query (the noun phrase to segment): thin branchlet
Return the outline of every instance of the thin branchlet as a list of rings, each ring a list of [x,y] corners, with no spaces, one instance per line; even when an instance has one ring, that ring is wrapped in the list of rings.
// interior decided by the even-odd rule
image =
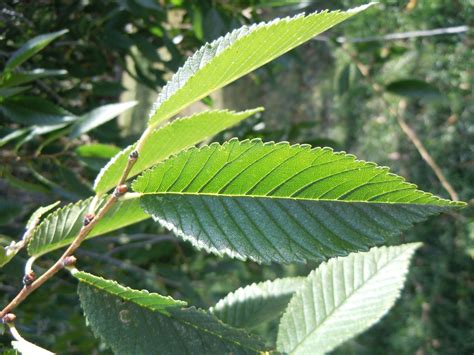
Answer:
[[[122,195],[129,191],[125,183],[132,168],[139,156],[138,146],[130,155],[128,161],[113,193],[108,198],[106,202],[100,210],[95,214],[90,213],[85,216],[83,221],[83,225],[78,234],[60,258],[45,272],[38,279],[34,273],[26,275],[23,280],[24,286],[15,297],[0,313],[0,319],[2,320],[8,315],[34,291],[42,285],[63,268],[74,266],[76,259],[72,254],[76,251],[89,234],[94,227],[107,213],[115,204]],[[139,141],[142,143],[148,136],[150,132],[146,130]]]

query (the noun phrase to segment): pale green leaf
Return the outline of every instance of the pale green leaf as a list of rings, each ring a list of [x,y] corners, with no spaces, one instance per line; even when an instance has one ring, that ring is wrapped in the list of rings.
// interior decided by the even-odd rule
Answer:
[[[26,83],[43,78],[53,76],[59,76],[67,74],[67,70],[55,70],[39,69],[35,69],[30,71],[14,72],[9,73],[3,77],[3,81],[1,81],[0,86],[3,87],[10,87],[20,85]]]
[[[129,102],[105,105],[97,108],[80,117],[76,121],[72,126],[72,130],[70,134],[70,138],[76,138],[83,134],[88,132],[105,123],[118,116],[125,111],[131,108],[137,104],[137,101],[131,101]]]
[[[312,148],[307,145],[290,145],[286,143],[263,143],[259,140],[243,141],[232,140],[222,145],[216,143],[199,149],[192,148],[175,156],[147,171],[134,182],[133,190],[141,194],[142,205],[147,213],[164,226],[198,247],[220,255],[224,254],[243,259],[249,258],[258,262],[304,262],[308,260],[324,260],[329,257],[362,250],[386,242],[387,238],[395,235],[429,216],[463,204],[442,199],[416,189],[415,185],[407,183],[400,177],[390,173],[387,168],[356,160],[354,156],[343,153],[335,153],[329,148]]]
[[[273,280],[247,286],[239,289],[229,294],[209,310],[212,313],[224,322],[232,326],[242,328],[251,328],[279,317],[286,308],[290,300],[297,289],[301,287],[305,279],[304,277],[293,277]]]
[[[257,24],[250,26],[244,26],[204,46],[185,62],[163,89],[151,110],[149,124],[155,125],[168,119],[193,102],[205,97],[215,90],[220,88],[230,83],[305,42],[324,31],[347,19],[370,6],[369,4],[346,11],[339,11],[314,13],[306,16],[302,14],[291,18],[276,19],[270,22]]]
[[[278,333],[277,350],[284,353],[297,354],[323,354],[332,350],[347,340],[363,332],[381,319],[394,304],[399,295],[404,283],[408,270],[411,257],[420,244],[415,243],[398,246],[374,248],[365,253],[355,253],[343,258],[335,258],[323,264],[310,274],[302,287],[294,295],[281,319]]]
[[[106,344],[117,354],[155,354],[159,353],[174,354],[238,354],[257,353],[265,348],[263,344],[256,338],[223,323],[209,313],[193,308],[185,308],[187,303],[153,293],[130,289],[115,282],[82,272],[77,272],[73,275],[80,280],[78,291],[83,309],[89,325],[96,336],[101,337]]]
[[[178,119],[154,131],[145,142],[141,149],[139,158],[136,162],[131,171],[128,177],[133,177],[148,168],[165,159],[171,155],[196,144],[224,130],[233,126],[252,115],[264,109],[261,108],[237,112],[224,110],[208,111],[203,112],[187,117]],[[95,191],[99,194],[103,193],[114,187],[121,175],[127,163],[128,156],[134,148],[134,145],[128,147],[116,155],[103,169],[97,177],[94,186]]]
[[[28,248],[29,254],[33,256],[39,256],[51,251],[69,245],[76,236],[82,227],[85,214],[89,212],[88,208],[93,198],[88,199],[79,201],[74,204],[70,204],[49,214],[34,230]],[[99,221],[88,236],[88,238],[95,237],[143,220],[149,217],[141,210],[138,199],[133,199],[121,198],[112,208],[101,221]],[[93,212],[97,212],[102,207],[106,200],[107,196],[103,196],[96,205]]]
[[[120,152],[120,148],[114,145],[105,144],[99,143],[91,143],[93,144],[88,144],[80,146],[75,149],[75,153],[82,158],[110,159],[115,155]]]
[[[39,35],[29,40],[25,43],[17,50],[14,52],[7,62],[4,71],[9,71],[20,65],[24,62],[47,46],[50,43],[57,38],[68,32],[67,28],[66,30],[63,30],[51,33]]]

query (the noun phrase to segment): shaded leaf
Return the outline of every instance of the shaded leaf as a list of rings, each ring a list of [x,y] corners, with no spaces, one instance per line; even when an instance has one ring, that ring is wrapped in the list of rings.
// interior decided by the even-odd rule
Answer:
[[[68,29],[59,31],[40,35],[33,38],[29,40],[13,53],[7,62],[4,71],[9,71],[20,65],[24,62],[47,46],[50,43],[57,38],[68,32]]]
[[[401,96],[420,99],[431,100],[438,100],[443,97],[439,90],[433,85],[421,80],[409,79],[405,79],[392,82],[386,85],[386,90],[391,93]]]
[[[12,72],[3,77],[3,81],[1,81],[0,86],[4,87],[8,87],[20,85],[26,83],[43,78],[53,76],[58,76],[67,74],[67,70],[55,70],[39,69],[35,69],[31,71],[17,72]]]
[[[312,148],[307,145],[290,145],[286,143],[263,143],[259,140],[243,141],[232,140],[222,145],[216,143],[199,149],[192,148],[175,156],[147,171],[134,182],[133,189],[141,194],[142,206],[156,221],[199,248],[221,255],[225,254],[242,259],[249,258],[258,262],[304,262],[308,260],[321,260],[378,245],[428,216],[466,204],[442,199],[418,190],[402,178],[375,164],[356,160],[354,156],[343,153],[335,153],[329,148]]]
[[[88,323],[95,335],[101,337],[106,344],[117,354],[150,354],[157,353],[178,354],[257,353],[265,348],[263,344],[257,339],[239,330],[226,325],[210,314],[194,308],[185,308],[186,303],[162,296],[158,294],[135,290],[125,287],[113,281],[106,280],[93,275],[82,272],[77,272],[73,275],[80,280],[78,290],[82,307],[87,318]]]
[[[118,116],[125,111],[136,105],[139,102],[135,101],[131,101],[123,103],[112,104],[101,106],[78,118],[72,127],[72,130],[70,134],[70,138],[76,138],[83,134],[88,132],[105,123]]]
[[[62,125],[73,121],[77,118],[73,114],[49,101],[39,97],[17,96],[4,101],[0,107],[4,114],[6,116],[13,121],[19,123],[26,125],[49,126]]]
[[[95,144],[90,144],[81,146],[75,149],[75,152],[81,161],[85,163],[89,167],[99,172],[107,162],[112,157],[120,152],[120,150],[117,146],[97,143],[93,143]]]
[[[168,119],[193,102],[205,97],[214,91],[230,83],[296,47],[322,32],[347,19],[370,6],[370,4],[346,11],[323,12],[311,14],[307,16],[300,15],[290,18],[277,19],[267,23],[262,23],[249,26],[244,26],[204,46],[185,62],[163,89],[151,110],[149,124],[155,125]]]
[[[1,147],[13,140],[22,136],[29,132],[29,128],[25,128],[23,129],[16,129],[11,132],[0,139],[0,147]]]
[[[264,109],[257,107],[256,109],[239,112],[225,110],[207,111],[195,114],[191,116],[178,119],[156,130],[150,135],[141,148],[140,156],[130,172],[128,177],[133,177],[148,168],[165,159],[171,155],[200,142],[224,130],[233,126],[252,115]],[[134,144],[126,148],[115,156],[102,170],[95,180],[94,187],[95,191],[99,194],[105,192],[114,187],[121,175],[127,163],[129,155],[134,148]]]
[[[0,88],[0,103],[2,103],[3,99],[10,97],[11,97],[27,90],[31,87],[28,86],[24,86],[26,87],[20,87],[4,88]]]
[[[291,278],[286,278],[254,284],[241,288],[229,294],[209,310],[212,313],[224,322],[232,326],[242,328],[251,328],[276,318],[280,316],[286,308],[296,290],[302,285],[305,279],[304,277],[295,277]]]
[[[399,295],[404,283],[409,266],[410,260],[416,249],[422,244],[414,243],[399,246],[374,248],[365,253],[355,253],[343,258],[335,258],[323,264],[310,274],[304,284],[296,293],[291,300],[286,311],[281,319],[278,333],[277,350],[284,353],[299,354],[323,354],[332,350],[347,340],[363,332],[381,319],[394,304]]]

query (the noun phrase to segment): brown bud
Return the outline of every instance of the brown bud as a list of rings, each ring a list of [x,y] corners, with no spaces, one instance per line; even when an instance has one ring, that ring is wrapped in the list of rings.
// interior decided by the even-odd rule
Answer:
[[[89,213],[85,215],[83,221],[83,225],[86,226],[90,224],[95,217],[95,215],[91,213]]]
[[[65,257],[62,262],[63,266],[65,267],[74,266],[77,260],[75,256],[71,255],[66,257]]]
[[[124,184],[122,185],[117,186],[114,192],[114,196],[117,197],[119,197],[126,193],[128,190],[128,189],[127,185]]]
[[[9,313],[5,315],[2,319],[2,323],[5,324],[9,323],[14,322],[15,318],[16,320],[16,315],[12,313]]]
[[[134,160],[138,159],[139,155],[138,151],[136,150],[134,150],[130,153],[129,158],[130,160]]]
[[[36,275],[34,271],[30,271],[29,273],[24,275],[23,279],[23,283],[25,286],[29,286],[33,283],[36,278]]]

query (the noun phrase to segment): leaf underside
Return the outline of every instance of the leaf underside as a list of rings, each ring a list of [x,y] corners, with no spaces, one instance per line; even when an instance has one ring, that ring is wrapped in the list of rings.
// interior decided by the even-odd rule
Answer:
[[[374,164],[356,160],[354,156],[343,153],[335,153],[329,148],[311,148],[306,145],[290,145],[286,143],[263,143],[259,140],[243,141],[232,140],[222,145],[216,144],[185,151],[147,171],[134,182],[133,190],[142,194],[141,200],[144,210],[164,226],[198,247],[220,255],[225,254],[242,259],[249,258],[258,262],[304,262],[308,260],[324,260],[330,257],[368,249],[431,215],[462,204],[451,202],[417,190],[415,185],[407,183],[400,177]]]
[[[154,354],[158,353],[175,354],[222,354],[226,353],[243,354],[253,354],[266,349],[260,341],[242,331],[226,325],[210,314],[192,307],[185,309],[187,303],[145,291],[132,290],[113,281],[106,280],[93,275],[82,272],[78,272],[73,275],[80,280],[78,291],[83,309],[89,325],[96,336],[100,336],[109,347],[117,354]]]
[[[301,14],[291,18],[276,19],[270,22],[257,24],[250,26],[244,26],[204,46],[186,61],[165,86],[154,104],[150,113],[149,125],[155,125],[168,119],[193,102],[203,98],[212,92],[228,84],[305,42],[322,32],[351,17],[371,5],[371,4],[345,11],[321,12],[308,15]]]
[[[34,230],[28,247],[28,251],[31,256],[40,256],[46,253],[70,244],[79,232],[83,224],[84,215],[88,213],[89,206],[92,201],[92,197],[63,207],[48,215]],[[119,201],[93,229],[87,238],[91,238],[112,231],[143,220],[150,217],[142,211],[138,199],[125,199]],[[94,210],[96,212],[103,206],[108,196],[104,195],[97,204]]]
[[[374,248],[366,253],[355,253],[343,258],[335,258],[323,264],[310,274],[304,284],[296,293],[290,302],[287,309],[281,319],[277,339],[277,350],[284,353],[301,354],[323,354],[330,351],[347,340],[363,332],[382,318],[394,304],[399,295],[404,283],[408,270],[411,257],[420,244],[415,243],[391,247]]]
[[[211,137],[220,132],[233,126],[252,115],[262,110],[262,108],[256,108],[256,109],[239,112],[224,110],[206,111],[187,117],[178,119],[163,127],[155,131],[149,136],[140,150],[140,156],[129,173],[129,177],[133,177],[146,169],[163,160],[171,155]],[[135,145],[126,148],[119,153],[105,166],[97,177],[94,186],[95,191],[99,194],[106,192],[115,186],[121,175],[127,163],[128,157]]]
[[[291,278],[286,278],[254,284],[241,288],[229,294],[218,302],[215,306],[210,309],[210,312],[226,323],[232,326],[242,328],[252,328],[276,318],[282,314],[296,290],[303,285],[305,277],[293,277]]]

